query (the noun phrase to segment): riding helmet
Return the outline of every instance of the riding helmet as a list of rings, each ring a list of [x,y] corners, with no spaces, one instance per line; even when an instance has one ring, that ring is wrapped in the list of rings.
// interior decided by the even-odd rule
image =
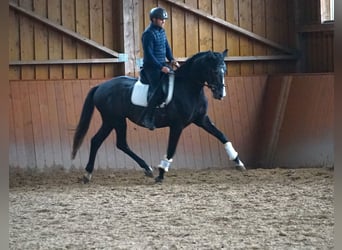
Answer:
[[[165,9],[161,7],[154,7],[156,8],[152,8],[150,12],[150,20],[152,21],[153,18],[160,19],[168,19],[168,15]]]

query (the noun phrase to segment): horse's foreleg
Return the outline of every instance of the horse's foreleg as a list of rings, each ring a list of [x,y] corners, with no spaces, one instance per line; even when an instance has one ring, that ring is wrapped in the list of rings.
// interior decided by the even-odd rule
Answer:
[[[229,159],[235,162],[235,167],[239,170],[243,171],[246,170],[246,169],[242,161],[241,161],[237,152],[234,148],[232,144],[222,132],[211,122],[209,117],[206,115],[201,119],[197,121],[193,122],[197,125],[202,128],[209,133],[214,136],[223,143]]]
[[[86,183],[90,181],[94,167],[95,160],[97,152],[99,148],[103,142],[105,140],[112,130],[112,126],[111,128],[108,124],[103,123],[101,127],[91,140],[91,144],[89,157],[88,162],[86,168],[85,167],[86,172],[82,180]]]
[[[126,137],[127,135],[127,124],[125,119],[118,121],[116,121],[115,128],[114,126],[116,132],[117,138],[117,148],[121,150],[128,155],[134,160],[137,162],[140,167],[144,169],[144,171],[145,175],[149,177],[153,177],[153,169],[149,166],[148,166],[146,162],[132,151],[128,146]]]
[[[229,141],[224,144],[226,152],[227,152],[229,159],[234,161],[237,169],[242,171],[246,170],[246,169],[243,163],[240,159],[238,154],[233,147],[231,142]]]
[[[168,171],[170,167],[172,162],[172,158],[175,154],[177,145],[182,131],[182,127],[178,126],[176,127],[170,127],[169,136],[168,146],[167,149],[167,153],[161,161],[159,165],[158,164],[159,172],[159,176],[155,178],[156,182],[162,182],[164,178],[164,173]]]

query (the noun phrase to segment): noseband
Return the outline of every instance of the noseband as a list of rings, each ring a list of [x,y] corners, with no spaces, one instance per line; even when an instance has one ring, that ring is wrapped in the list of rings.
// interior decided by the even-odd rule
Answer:
[[[212,90],[213,92],[215,90],[217,86],[213,84],[210,84],[206,82],[202,84],[204,85],[202,86],[205,86]],[[226,85],[226,84],[222,84],[222,85],[225,89]]]

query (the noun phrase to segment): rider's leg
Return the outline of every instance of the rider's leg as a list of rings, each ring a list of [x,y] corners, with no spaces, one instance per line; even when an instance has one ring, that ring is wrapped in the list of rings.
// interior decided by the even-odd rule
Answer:
[[[150,85],[150,89],[149,91],[150,95],[148,99],[148,106],[145,112],[145,115],[143,121],[143,125],[151,130],[155,129],[154,119],[154,115],[156,107],[160,104],[161,88],[161,72],[155,72],[153,71],[148,73],[149,77]]]
[[[148,102],[148,106],[146,110],[143,122],[144,126],[145,126],[151,130],[152,130],[155,128],[154,119],[154,115],[156,107],[159,103],[160,87],[158,86],[153,90],[152,91],[154,92],[152,92]]]

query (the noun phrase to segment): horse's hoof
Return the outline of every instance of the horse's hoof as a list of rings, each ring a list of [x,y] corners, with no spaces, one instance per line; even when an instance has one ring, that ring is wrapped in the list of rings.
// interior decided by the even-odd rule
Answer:
[[[90,181],[87,177],[83,176],[83,184],[86,184],[90,182]]]
[[[246,171],[246,168],[242,165],[237,165],[235,166],[236,170],[242,171]]]
[[[246,171],[246,169],[243,162],[240,160],[239,156],[237,156],[234,160],[235,164],[236,162],[235,166],[236,170],[242,171]]]
[[[163,182],[163,178],[162,178],[158,176],[158,177],[155,178],[155,182],[158,183],[162,183]]]
[[[149,169],[146,169],[144,170],[145,176],[153,178],[154,176],[153,177],[153,172],[152,168],[149,167]]]
[[[90,182],[92,175],[89,173],[85,173],[83,176],[83,183],[86,184]]]

